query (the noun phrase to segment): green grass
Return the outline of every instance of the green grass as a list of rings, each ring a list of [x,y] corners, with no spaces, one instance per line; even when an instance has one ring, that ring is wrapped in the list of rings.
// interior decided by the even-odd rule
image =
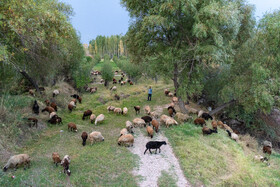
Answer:
[[[94,67],[93,69],[96,70],[101,71],[102,68],[104,64],[104,62],[100,61],[102,62],[97,63]],[[116,70],[120,70],[118,66],[117,66],[115,62],[111,62],[110,60],[110,64],[112,65],[112,69],[115,71]]]
[[[280,163],[279,154],[272,154],[269,161],[271,165],[269,167],[264,163],[258,162],[253,160],[255,154],[245,154],[242,146],[229,138],[224,130],[219,130],[218,134],[214,134],[207,136],[203,136],[200,127],[188,123],[178,126],[177,126],[165,131],[165,134],[169,139],[176,155],[179,159],[181,166],[185,173],[185,175],[190,182],[195,185],[202,183],[207,186],[280,186]]]
[[[166,171],[162,171],[161,174],[160,178],[158,180],[158,186],[161,187],[174,187],[178,186],[176,184],[176,180]]]

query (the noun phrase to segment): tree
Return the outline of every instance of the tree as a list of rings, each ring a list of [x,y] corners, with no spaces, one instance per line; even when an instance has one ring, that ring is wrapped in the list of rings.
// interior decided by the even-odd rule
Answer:
[[[122,4],[126,7],[135,21],[130,25],[126,41],[130,56],[133,62],[140,63],[146,62],[152,64],[160,74],[172,80],[179,99],[179,104],[180,108],[183,112],[187,112],[184,106],[183,100],[189,95],[200,92],[203,88],[203,77],[202,70],[214,64],[222,64],[229,60],[234,53],[234,49],[233,45],[237,40],[242,27],[246,27],[246,22],[243,22],[247,14],[252,14],[252,8],[245,4],[243,0],[232,1],[222,0],[205,1],[201,0],[181,0],[171,1],[167,0],[159,1],[144,1],[122,0]]]
[[[112,80],[114,76],[112,66],[109,61],[105,61],[107,62],[104,62],[104,64],[101,70],[102,80],[103,78],[105,82],[104,85],[104,86],[108,87],[109,85],[109,81],[111,81]]]

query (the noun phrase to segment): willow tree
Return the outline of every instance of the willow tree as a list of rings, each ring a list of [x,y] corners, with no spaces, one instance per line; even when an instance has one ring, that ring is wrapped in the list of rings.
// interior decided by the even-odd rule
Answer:
[[[127,35],[127,45],[130,56],[135,63],[139,63],[148,62],[160,74],[172,79],[176,91],[179,98],[179,106],[182,111],[187,113],[183,101],[187,96],[201,91],[203,87],[202,83],[203,75],[201,72],[206,68],[212,65],[222,64],[229,60],[234,52],[234,46],[238,38],[242,25],[247,23],[242,20],[246,18],[245,14],[251,14],[251,11],[243,11],[250,8],[245,4],[243,0],[191,0],[148,0],[144,1],[126,0],[122,0],[122,4],[126,7],[134,21],[130,26]]]

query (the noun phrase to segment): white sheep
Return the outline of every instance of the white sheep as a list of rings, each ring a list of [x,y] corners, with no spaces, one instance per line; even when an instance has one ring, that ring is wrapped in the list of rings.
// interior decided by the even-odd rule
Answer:
[[[149,115],[151,111],[150,105],[149,107],[148,105],[144,107],[144,109],[145,113]]]
[[[16,170],[17,168],[18,165],[22,165],[22,164],[24,165],[24,169],[26,169],[26,164],[29,168],[30,164],[30,158],[28,154],[18,154],[20,155],[15,155],[10,157],[10,158],[6,164],[3,169],[4,172],[7,171],[8,168],[13,168],[13,166]]]
[[[114,85],[111,89],[112,91],[116,91],[117,89],[116,85],[115,87]]]
[[[142,127],[146,125],[145,121],[143,119],[139,118],[135,118],[133,121],[134,127]]]
[[[114,111],[115,112],[113,113],[120,114],[122,113],[122,109],[120,108],[115,108]]]
[[[115,107],[113,106],[108,106],[107,109],[108,112],[113,111],[114,111]]]
[[[91,114],[90,118],[92,124],[93,122],[96,118],[97,117],[93,114]]]
[[[168,117],[165,123],[167,128],[170,126],[176,124],[174,125],[178,125],[177,121],[170,117]]]
[[[60,90],[55,89],[57,90],[53,90],[53,97],[57,96],[57,94],[58,96],[60,92],[58,91]]]
[[[126,130],[127,128],[128,132],[133,133],[132,128],[133,130],[133,125],[130,121],[126,121]]]
[[[76,105],[74,101],[70,101],[70,103],[68,103],[74,107],[76,107]]]
[[[50,115],[50,119],[54,116],[58,114],[55,112],[51,112]]]
[[[134,139],[133,135],[129,134],[128,134],[121,136],[118,140],[118,145],[131,146],[133,146],[134,140]]]
[[[127,134],[128,134],[128,130],[125,128],[123,128],[120,132],[120,136]]]
[[[101,133],[102,132],[94,131],[93,132],[89,134],[89,139],[91,143],[91,145],[96,142],[99,142],[104,141],[104,138]]]
[[[166,120],[170,117],[166,115],[162,115],[160,118],[160,123],[162,124],[166,122]]]
[[[127,114],[128,110],[127,106],[126,108],[125,106],[122,111],[122,114],[125,115]]]
[[[104,114],[100,114],[100,116],[99,114],[95,120],[95,125],[97,125],[97,123],[104,121],[105,117]]]

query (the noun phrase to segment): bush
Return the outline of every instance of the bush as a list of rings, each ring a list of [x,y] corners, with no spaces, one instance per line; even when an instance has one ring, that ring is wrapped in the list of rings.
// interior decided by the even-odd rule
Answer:
[[[76,86],[79,90],[81,88],[90,82],[90,72],[93,67],[93,64],[88,62],[86,58],[85,58],[82,60],[84,61],[79,64],[79,68],[74,72],[73,77]]]
[[[110,85],[107,83],[112,80],[114,76],[111,63],[109,62],[105,62],[101,70],[102,78],[103,78],[105,82],[105,86],[106,86]]]

